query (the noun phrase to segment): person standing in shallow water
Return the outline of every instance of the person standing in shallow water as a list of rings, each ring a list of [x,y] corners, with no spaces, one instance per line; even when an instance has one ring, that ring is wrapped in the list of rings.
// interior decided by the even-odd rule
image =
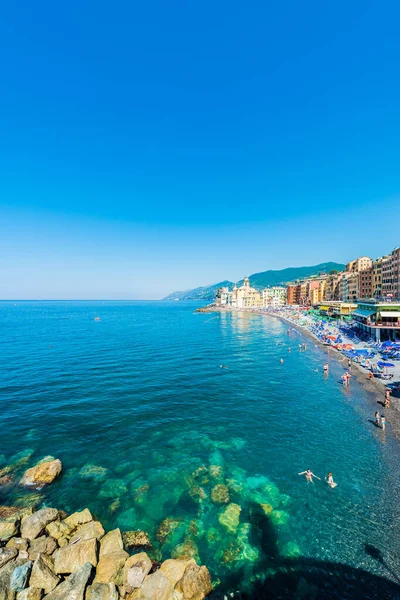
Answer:
[[[327,362],[326,362],[323,367],[323,370],[324,374],[328,374],[329,368],[329,366]]]
[[[376,411],[375,414],[375,424],[378,428],[380,425],[380,416],[378,411]]]
[[[381,427],[383,431],[385,431],[386,425],[386,419],[384,415],[382,415],[381,418]]]

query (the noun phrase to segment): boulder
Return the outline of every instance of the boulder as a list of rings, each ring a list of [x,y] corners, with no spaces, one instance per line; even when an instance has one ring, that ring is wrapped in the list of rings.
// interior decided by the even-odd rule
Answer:
[[[53,521],[47,525],[45,529],[47,534],[51,536],[58,541],[62,537],[68,538],[72,533],[72,529],[65,523],[61,521]]]
[[[51,592],[45,596],[43,600],[84,600],[85,594],[85,589],[93,568],[93,566],[88,562],[83,565],[80,569],[71,575]]]
[[[85,600],[118,600],[119,596],[115,584],[111,583],[95,583],[89,587],[86,592],[86,596]]]
[[[5,518],[0,520],[0,542],[6,542],[19,533],[19,518],[13,516],[9,516],[11,517]]]
[[[101,540],[100,545],[100,557],[103,555],[119,551],[119,550],[123,550],[123,542],[120,530],[118,529],[114,529],[106,534]]]
[[[21,512],[21,508],[20,507],[12,506],[0,505],[0,519],[10,518],[8,517],[14,516]]]
[[[90,509],[85,508],[84,510],[74,513],[64,519],[63,522],[66,525],[72,530],[93,520],[93,518],[89,510]]]
[[[149,535],[144,531],[139,530],[137,531],[133,531],[123,532],[122,535],[123,544],[125,548],[152,548],[152,544]]]
[[[142,600],[171,600],[173,597],[173,585],[166,575],[160,570],[158,570],[153,574],[146,577],[142,585],[139,598]]]
[[[35,561],[33,565],[30,579],[29,583],[31,587],[43,589],[46,594],[50,593],[59,583],[60,579],[54,572],[47,561],[40,554]]]
[[[74,543],[78,538],[83,541],[84,540],[88,540],[94,538],[100,540],[104,536],[105,532],[103,527],[101,523],[97,521],[91,521],[79,527],[78,528],[73,536],[70,540],[70,543]]]
[[[212,589],[210,574],[206,566],[200,567],[193,562],[187,566],[181,580],[176,585],[175,590],[182,593],[184,600],[203,600],[207,595],[211,593]]]
[[[29,545],[28,541],[24,538],[13,537],[7,542],[6,547],[9,548],[14,548],[18,551],[27,551]]]
[[[176,546],[172,552],[172,558],[174,559],[183,558],[187,559],[192,558],[198,559],[199,555],[198,547],[194,540],[189,536],[185,536],[184,541]]]
[[[80,541],[74,544],[70,544],[55,551],[54,556],[54,569],[57,574],[66,574],[73,573],[80,569],[84,564],[89,563],[95,567],[98,561],[98,541],[93,537],[92,539]]]
[[[126,561],[129,556],[128,553],[123,550],[118,550],[118,551],[100,555],[100,559],[97,566],[95,581],[97,583],[114,583],[117,585],[123,585],[123,571]]]
[[[165,518],[160,524],[157,530],[156,535],[158,541],[162,544],[164,544],[170,534],[177,528],[178,528],[181,523],[178,519],[170,518]]]
[[[23,520],[21,528],[21,537],[26,538],[29,540],[32,540],[36,538],[40,535],[47,525],[58,518],[58,510],[51,508],[44,508],[34,513],[30,516]]]
[[[17,592],[16,600],[41,600],[43,595],[43,590],[38,588],[33,587],[29,587],[22,591],[18,593]]]
[[[21,483],[23,486],[38,489],[51,484],[57,476],[59,476],[62,470],[62,462],[57,458],[56,460],[41,463],[27,470],[22,478]]]
[[[16,548],[8,547],[4,548],[0,548],[0,568],[7,564],[10,561],[16,558],[18,551]]]
[[[160,571],[167,577],[175,588],[176,583],[181,580],[186,569],[189,564],[195,564],[195,561],[192,559],[168,559],[161,564]]]
[[[0,486],[6,486],[12,483],[13,481],[13,477],[10,475],[5,475],[2,477],[0,477]]]
[[[225,527],[229,531],[227,532],[236,533],[239,523],[239,519],[241,511],[241,507],[237,504],[234,503],[230,503],[223,512],[219,514],[218,519],[220,524]]]
[[[31,544],[29,549],[28,554],[30,560],[36,560],[39,554],[45,554],[50,555],[56,550],[58,546],[57,541],[53,537],[49,536],[41,536],[33,540]]]
[[[216,504],[228,504],[230,500],[229,490],[227,486],[223,484],[216,484],[218,485],[214,486],[211,492],[211,500]]]
[[[123,573],[123,586],[130,592],[135,588],[141,587],[143,581],[150,571],[152,567],[152,562],[146,553],[142,552],[134,555],[128,558],[124,566]]]
[[[10,583],[10,587],[14,592],[18,592],[24,590],[28,583],[29,577],[32,567],[32,561],[28,561],[23,565],[15,567],[11,576]]]
[[[26,560],[18,559],[13,559],[4,565],[0,570],[0,600],[14,600],[15,596],[15,592],[10,589],[10,581],[12,574],[16,567],[23,566],[26,562]]]

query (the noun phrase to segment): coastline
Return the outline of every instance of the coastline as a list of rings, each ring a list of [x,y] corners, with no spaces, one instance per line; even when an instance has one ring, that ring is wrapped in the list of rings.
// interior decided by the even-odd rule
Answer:
[[[273,317],[278,319],[294,328],[301,334],[314,342],[326,355],[340,363],[344,355],[334,347],[323,344],[310,330],[286,318],[282,314],[259,312],[252,309],[228,309],[217,306],[213,304],[196,310],[196,312],[217,313],[246,313],[258,315],[262,317]],[[367,392],[373,396],[371,408],[380,412],[383,408],[382,401],[384,397],[386,386],[382,381],[376,378],[372,379],[368,378],[364,369],[356,362],[352,362],[352,366],[351,375]],[[400,439],[400,402],[396,402],[396,398],[392,398],[391,407],[386,410],[389,417],[388,421],[395,436]]]

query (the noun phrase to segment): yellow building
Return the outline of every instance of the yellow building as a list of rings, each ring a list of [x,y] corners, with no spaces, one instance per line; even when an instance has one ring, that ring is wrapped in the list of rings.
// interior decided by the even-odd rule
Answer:
[[[249,278],[245,276],[244,281],[242,286],[238,287],[235,285],[232,292],[232,307],[241,308],[258,308],[262,307],[262,300],[261,293],[257,290],[250,286]]]

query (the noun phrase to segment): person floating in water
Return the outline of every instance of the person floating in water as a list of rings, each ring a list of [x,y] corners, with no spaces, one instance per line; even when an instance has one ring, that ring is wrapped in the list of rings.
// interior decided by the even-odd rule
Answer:
[[[323,367],[323,370],[324,374],[327,374],[329,370],[329,366],[327,362],[326,362]]]
[[[291,351],[291,349],[289,346],[287,350],[290,354]]]
[[[281,358],[280,361],[281,364],[285,363],[284,362],[283,358]]]
[[[380,425],[380,416],[378,411],[376,411],[375,414],[375,424],[378,428]]]
[[[386,419],[384,415],[381,415],[381,427],[383,431],[385,431],[386,425]]]
[[[331,472],[329,472],[327,478],[326,477],[328,485],[332,488],[336,487],[337,485],[338,484],[333,481],[333,476]]]
[[[229,367],[226,365],[220,364],[220,368],[228,369]]]
[[[287,329],[287,335],[290,335],[290,329]]]
[[[307,470],[302,472],[298,473],[298,475],[305,475],[306,480],[309,482],[313,482],[313,478],[320,480],[320,478],[314,474],[312,472],[309,468]]]

